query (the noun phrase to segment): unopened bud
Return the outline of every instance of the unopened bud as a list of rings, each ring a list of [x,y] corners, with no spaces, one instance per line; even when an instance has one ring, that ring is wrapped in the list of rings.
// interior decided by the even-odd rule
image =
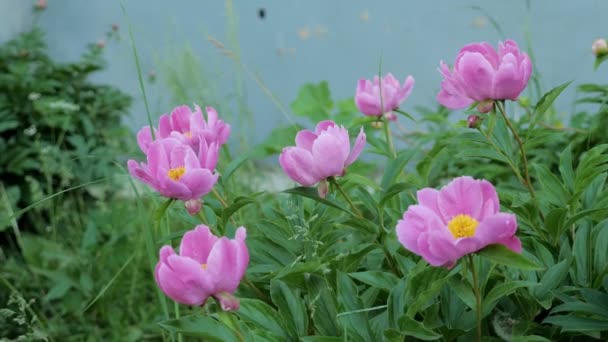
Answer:
[[[522,107],[527,108],[530,106],[530,98],[525,96],[522,96],[518,98],[518,102]]]
[[[238,310],[240,306],[240,302],[238,298],[237,298],[233,295],[227,292],[223,291],[214,295],[214,296],[220,304],[222,310],[225,311],[234,311]]]
[[[325,179],[320,182],[319,183],[317,190],[318,190],[318,194],[320,198],[326,198],[329,189],[327,180]]]
[[[118,31],[119,29],[119,25],[117,23],[113,23],[112,26],[112,30],[114,31]]]
[[[475,115],[469,115],[467,119],[467,122],[468,128],[473,128],[475,129],[480,127],[482,122],[482,120],[479,116]]]
[[[384,123],[381,121],[373,121],[372,123],[371,121],[371,126],[376,129],[380,129],[382,128]]]
[[[391,121],[396,121],[397,119],[397,118],[396,114],[392,111],[386,113],[385,112],[384,117]]]
[[[153,70],[152,70],[148,72],[148,79],[150,82],[154,82],[155,81],[157,76],[155,71]]]
[[[101,49],[103,49],[105,46],[105,40],[101,39],[100,39],[96,42],[96,46]]]
[[[36,4],[35,5],[35,9],[38,10],[43,10],[47,8],[47,0],[38,0]]]
[[[192,200],[185,201],[185,207],[189,214],[192,216],[196,215],[201,210],[202,202],[200,199],[190,199]]]
[[[594,55],[598,57],[608,54],[608,44],[606,40],[602,38],[595,40],[592,45],[592,50]]]
[[[480,101],[477,105],[477,111],[481,113],[486,113],[491,112],[494,106],[494,100],[483,100],[485,101]]]

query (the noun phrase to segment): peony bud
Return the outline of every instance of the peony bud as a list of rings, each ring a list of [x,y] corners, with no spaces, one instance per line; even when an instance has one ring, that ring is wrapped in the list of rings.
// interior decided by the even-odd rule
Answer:
[[[329,189],[327,180],[325,179],[324,179],[318,183],[318,194],[320,198],[326,198]]]
[[[594,55],[598,57],[604,55],[608,53],[608,44],[606,40],[602,38],[599,38],[594,41],[592,45],[592,50]]]
[[[96,46],[101,49],[103,49],[105,46],[105,40],[101,39],[100,39],[96,42]]]
[[[468,128],[472,128],[476,129],[480,127],[482,122],[482,120],[479,116],[475,115],[469,115],[467,119]]]
[[[493,110],[494,106],[494,100],[486,100],[478,102],[477,107],[477,111],[479,111],[481,113],[487,113]]]
[[[47,8],[47,0],[38,0],[36,4],[35,5],[35,9],[38,10],[43,10]]]
[[[184,202],[185,206],[186,209],[191,216],[195,216],[201,210],[202,202],[200,199],[191,199]]]
[[[113,23],[112,26],[112,30],[114,31],[118,31],[119,29],[119,25],[117,23]]]

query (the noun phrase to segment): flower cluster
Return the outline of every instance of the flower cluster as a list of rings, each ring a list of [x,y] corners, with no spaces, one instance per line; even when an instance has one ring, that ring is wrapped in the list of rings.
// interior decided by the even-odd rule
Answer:
[[[396,234],[399,241],[405,248],[422,257],[432,266],[452,268],[463,256],[479,251],[489,245],[500,244],[519,254],[522,249],[521,241],[516,237],[517,221],[515,215],[501,212],[498,195],[493,185],[487,181],[464,176],[455,179],[439,190],[425,188],[417,192],[417,204],[409,206],[396,226]],[[197,105],[193,112],[188,106],[181,106],[160,117],[158,128],[146,126],[137,133],[137,140],[142,151],[146,156],[146,162],[128,161],[129,172],[137,179],[147,184],[163,196],[184,201],[188,212],[194,214],[200,210],[200,198],[211,191],[220,176],[215,170],[220,148],[225,143],[230,133],[230,126],[221,121],[213,108],[206,108],[207,119]],[[161,290],[175,301],[183,304],[196,306],[203,305],[211,295],[218,300],[223,310],[237,310],[240,302],[233,295],[245,273],[249,260],[249,252],[245,243],[246,228],[237,228],[234,240],[215,236],[207,226],[200,225],[183,235],[178,255],[169,245],[161,247],[159,261],[155,269],[155,278]],[[458,109],[477,103],[479,112],[488,112],[494,108],[494,101],[515,100],[526,86],[531,74],[531,63],[529,58],[511,39],[499,44],[498,52],[487,43],[468,44],[459,52],[452,70],[441,61],[440,71],[444,77],[437,100],[448,108]],[[295,146],[284,147],[279,157],[279,163],[288,177],[303,186],[319,185],[320,197],[326,196],[329,182],[339,187],[336,178],[344,176],[347,168],[359,157],[366,144],[366,133],[360,127],[353,146],[347,128],[329,120],[318,123],[314,131],[304,129],[295,135]],[[362,114],[385,120],[395,120],[395,112],[413,90],[414,79],[409,75],[402,84],[390,73],[386,77],[359,81],[356,89],[355,102]],[[479,128],[483,120],[475,114],[468,117],[468,127]],[[387,145],[390,138],[387,125]]]
[[[147,163],[139,163],[134,160],[128,160],[128,168],[131,175],[150,186],[164,197],[186,201],[186,206],[191,214],[198,212],[200,198],[210,192],[220,176],[215,170],[218,158],[220,147],[225,144],[230,133],[230,126],[219,120],[216,110],[207,106],[207,119],[206,121],[199,106],[195,106],[194,112],[187,106],[179,106],[169,114],[164,114],[160,117],[158,129],[145,126],[137,133],[137,140],[140,148],[146,156]]]

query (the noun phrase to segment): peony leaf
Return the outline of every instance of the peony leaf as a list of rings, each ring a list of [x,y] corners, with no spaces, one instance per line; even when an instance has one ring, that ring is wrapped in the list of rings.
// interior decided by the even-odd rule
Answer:
[[[537,264],[533,262],[524,256],[520,254],[514,252],[502,245],[498,244],[493,244],[495,245],[490,245],[476,253],[481,256],[486,258],[495,263],[517,268],[525,270],[542,270],[544,267]]]

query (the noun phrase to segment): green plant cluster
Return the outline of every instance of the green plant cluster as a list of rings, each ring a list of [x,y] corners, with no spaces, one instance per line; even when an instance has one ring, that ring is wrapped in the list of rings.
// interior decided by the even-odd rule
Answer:
[[[2,182],[0,187],[1,217],[5,218],[31,204],[76,184],[91,182],[111,175],[112,162],[124,147],[129,131],[120,123],[131,103],[130,97],[114,87],[92,83],[89,77],[104,67],[102,56],[104,48],[92,43],[78,61],[67,63],[56,62],[48,55],[43,32],[39,27],[23,33],[0,47],[0,178]],[[81,210],[91,202],[83,196],[86,191],[89,198],[104,196],[107,189],[97,188],[97,192],[84,190],[73,193],[75,200],[55,208],[40,205],[12,225],[20,225],[29,230],[43,231],[50,220],[69,214],[74,205],[81,205]],[[7,229],[10,224],[4,224],[4,218],[0,230]]]

